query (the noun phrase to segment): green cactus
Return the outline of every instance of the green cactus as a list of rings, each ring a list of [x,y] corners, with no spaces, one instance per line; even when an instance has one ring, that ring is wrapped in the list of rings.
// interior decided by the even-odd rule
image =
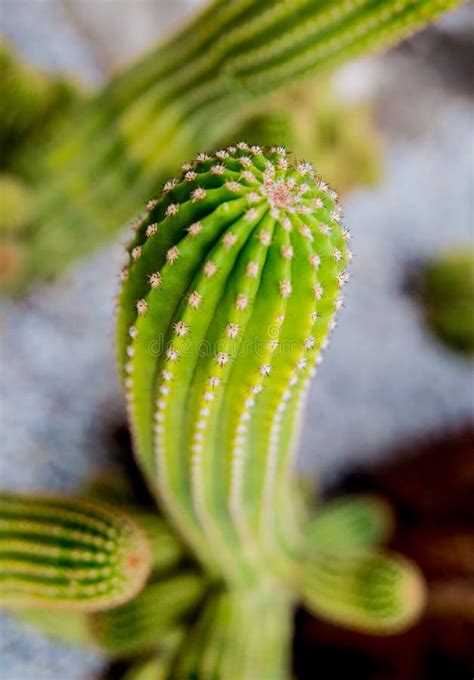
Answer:
[[[152,656],[138,661],[130,667],[124,675],[122,680],[166,680],[169,672],[169,664],[162,659],[156,656]]]
[[[185,549],[180,538],[171,530],[156,508],[152,511],[143,502],[143,494],[130,483],[130,478],[121,467],[112,466],[102,471],[84,485],[82,496],[117,507],[140,527],[148,540],[151,559],[151,573],[149,581],[140,592],[125,603],[109,610],[110,617],[102,613],[86,613],[74,610],[62,610],[60,619],[55,610],[39,606],[15,610],[15,616],[21,621],[38,629],[53,639],[83,647],[89,647],[115,659],[130,658],[135,655],[141,655],[153,649],[162,662],[175,652],[192,620],[192,614],[198,609],[205,593],[209,590],[209,583]]]
[[[425,263],[421,270],[418,290],[419,296],[425,315],[428,324],[441,341],[453,350],[470,355],[474,352],[474,249],[469,246],[464,248],[455,250],[442,252],[439,256]]]
[[[304,163],[292,168],[283,150],[266,151],[240,143],[238,150],[227,149],[210,158],[205,154],[184,170],[181,179],[166,183],[164,196],[154,205],[137,230],[130,249],[130,266],[125,272],[119,307],[118,345],[138,458],[151,484],[173,510],[175,520],[198,542],[200,554],[208,555],[207,540],[214,535],[222,541],[223,555],[246,579],[248,563],[236,549],[243,541],[249,556],[264,540],[271,552],[281,541],[279,534],[288,523],[288,507],[274,525],[267,516],[268,504],[292,495],[288,483],[288,446],[280,445],[278,433],[285,423],[285,438],[293,439],[286,414],[295,412],[309,372],[305,365],[317,356],[326,339],[346,276],[345,269],[349,253],[334,193],[314,180],[312,168]],[[221,473],[214,470],[224,449],[227,457]],[[216,508],[224,514],[222,522],[211,518]],[[183,450],[182,463],[176,464],[175,450]],[[253,424],[260,418],[266,423],[262,431]],[[252,474],[245,473],[252,457]]]
[[[305,395],[340,306],[351,252],[336,193],[317,177],[310,163],[294,163],[282,147],[266,148],[240,143],[212,154],[201,154],[183,167],[179,178],[169,180],[136,223],[117,303],[117,349],[137,460],[164,516],[141,507],[128,480],[109,478],[89,485],[92,501],[0,495],[0,590],[5,608],[25,608],[24,619],[57,637],[100,648],[113,657],[153,656],[145,670],[156,667],[166,680],[253,680],[257,677],[284,680],[288,677],[292,610],[299,598],[315,613],[342,625],[378,635],[398,631],[412,623],[422,607],[424,591],[418,570],[410,563],[377,547],[391,532],[390,508],[370,496],[334,501],[313,516],[293,475],[292,466]],[[53,619],[47,608],[66,607],[63,620]],[[115,505],[105,505],[95,498],[106,498]]]
[[[30,246],[27,281],[54,275],[70,259],[85,253],[107,238],[132,217],[136,209],[165,177],[175,172],[180,163],[202,148],[211,148],[233,131],[263,97],[294,84],[298,79],[333,68],[355,56],[387,47],[421,27],[444,11],[458,4],[458,0],[337,0],[321,3],[304,0],[265,2],[250,0],[215,0],[174,37],[164,42],[139,61],[117,75],[58,130],[48,147],[38,149],[36,163],[29,157],[29,165],[38,180],[39,200],[38,220]],[[352,136],[346,143],[355,150],[359,140]],[[332,174],[334,160],[330,158],[325,161]],[[339,164],[336,172],[344,175]],[[357,158],[363,158],[359,147]]]
[[[8,233],[16,235],[24,231],[26,227],[30,224],[33,218],[34,210],[34,194],[21,179],[8,173],[0,173],[0,234]]]
[[[372,111],[365,102],[348,103],[338,94],[328,78],[320,77],[269,99],[258,113],[254,113],[238,127],[226,141],[227,145],[244,138],[249,144],[280,145],[290,149],[298,157],[303,157],[317,165],[319,171],[331,185],[335,187],[340,195],[344,195],[357,185],[375,185],[380,175],[380,141],[374,125]]]
[[[147,585],[137,597],[119,607],[96,614],[90,619],[95,641],[112,656],[131,656],[135,654],[155,650],[160,651],[162,656],[171,651],[175,652],[184,637],[184,632],[192,620],[191,616],[202,603],[207,585],[197,572],[182,570],[178,573],[169,575]]]
[[[37,68],[25,64],[8,43],[0,39],[0,88],[2,95],[0,102],[0,168],[12,170],[29,176],[31,171],[31,158],[34,146],[39,140],[44,140],[81,98],[81,90],[73,78],[48,74]]]
[[[0,497],[0,602],[10,608],[35,605],[45,605],[87,611],[112,607],[133,596],[142,586],[149,573],[151,559],[145,535],[128,517],[110,507],[90,501],[47,497],[34,498],[2,493]]]
[[[119,361],[137,458],[151,489],[180,535],[186,541],[212,579],[225,582],[225,592],[211,599],[178,660],[176,677],[197,677],[254,678],[256,669],[272,678],[286,677],[291,609],[300,594],[315,612],[348,626],[384,634],[404,627],[418,614],[424,597],[418,571],[399,557],[369,550],[390,532],[390,512],[371,498],[340,501],[310,523],[291,471],[303,399],[342,300],[341,289],[347,278],[346,267],[351,254],[336,195],[323,181],[317,180],[310,163],[293,163],[282,147],[267,149],[240,143],[212,154],[199,154],[193,162],[184,165],[180,177],[166,181],[162,194],[148,203],[129,246],[129,262],[122,272],[117,311],[117,341]],[[251,620],[263,621],[257,633],[248,629]]]
[[[388,541],[394,528],[394,519],[389,505],[378,497],[366,495],[349,495],[331,501],[322,505],[308,527],[308,535],[316,553],[320,551],[335,553],[346,552],[353,550],[364,549],[380,545]]]
[[[372,551],[335,557],[333,553],[322,553],[306,565],[301,576],[301,590],[305,604],[326,619],[361,632],[376,634],[393,633],[405,628],[413,622],[413,613],[420,611],[424,603],[425,595],[420,574],[413,564],[397,555]]]

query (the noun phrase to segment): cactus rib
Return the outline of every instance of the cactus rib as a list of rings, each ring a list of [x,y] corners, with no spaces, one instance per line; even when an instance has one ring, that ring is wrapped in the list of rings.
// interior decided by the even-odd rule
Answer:
[[[132,597],[142,586],[149,572],[151,559],[147,541],[141,530],[127,516],[104,504],[83,500],[44,496],[32,497],[3,493],[0,496],[0,600],[8,607],[44,605],[90,611],[112,607]]]
[[[119,300],[117,331],[120,363],[134,436],[137,455],[152,487],[201,558],[209,562],[208,540],[220,547],[212,557],[232,580],[257,569],[261,558],[259,545],[277,562],[297,551],[297,545],[285,546],[287,533],[280,524],[287,524],[292,505],[280,511],[277,500],[290,494],[287,474],[292,462],[287,446],[292,430],[291,423],[282,431],[284,413],[300,400],[301,390],[326,341],[346,276],[345,269],[350,253],[335,193],[315,178],[312,165],[292,162],[283,148],[266,149],[241,143],[210,155],[200,153],[192,164],[185,164],[180,177],[166,182],[162,196],[152,201],[131,242]]]
[[[79,115],[61,129],[49,145],[38,156],[41,177],[37,227],[33,244],[43,256],[29,262],[32,276],[49,274],[59,257],[76,255],[99,237],[105,238],[132,215],[138,202],[146,197],[161,180],[199,146],[214,146],[250,111],[258,99],[303,77],[335,66],[354,56],[392,45],[444,11],[458,4],[458,0],[337,0],[319,3],[306,0],[255,2],[251,0],[214,1],[182,31],[116,77],[84,106]],[[80,232],[82,238],[70,249],[64,236],[65,220],[72,240]],[[93,146],[94,154],[84,152]]]

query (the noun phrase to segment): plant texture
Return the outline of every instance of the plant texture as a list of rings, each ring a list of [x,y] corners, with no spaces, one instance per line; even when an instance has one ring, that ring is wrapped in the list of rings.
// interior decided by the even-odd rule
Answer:
[[[129,678],[271,680],[288,679],[293,606],[300,600],[319,616],[363,632],[385,634],[402,630],[417,617],[423,602],[423,587],[417,569],[402,557],[379,548],[391,532],[392,520],[388,506],[371,496],[342,498],[312,512],[291,470],[306,391],[340,306],[351,248],[335,192],[315,176],[310,163],[293,163],[283,148],[266,149],[241,143],[212,154],[201,154],[183,168],[179,177],[167,181],[161,194],[150,201],[135,228],[117,307],[117,347],[137,459],[160,510],[141,508],[127,480],[106,474],[89,485],[82,500],[1,495],[0,500],[0,578],[3,606],[20,612],[21,618],[60,639],[98,648],[113,658],[143,659],[130,668]],[[49,611],[56,606],[66,607],[59,620]]]
[[[291,472],[304,397],[341,303],[350,251],[348,230],[343,226],[336,194],[322,181],[316,179],[310,163],[293,164],[283,148],[266,149],[241,143],[212,154],[201,154],[183,168],[179,178],[168,180],[161,195],[149,202],[145,213],[136,223],[118,301],[117,318],[118,353],[137,458],[151,489],[179,534],[195,554],[211,580],[223,582],[223,590],[209,600],[178,663],[176,677],[285,678],[287,673],[292,607],[299,597],[319,615],[360,630],[381,633],[404,628],[420,610],[423,590],[416,570],[401,558],[372,549],[386,530],[383,510],[366,501],[338,505],[311,521]]]
[[[2,94],[0,105],[0,169],[17,172],[22,176],[31,172],[30,155],[32,151],[32,146],[52,132],[62,119],[80,99],[80,91],[77,84],[70,78],[52,75],[25,64],[9,45],[0,38],[0,87]]]
[[[353,57],[390,46],[456,4],[458,0],[344,0],[320,3],[309,0],[258,2],[252,0],[215,0],[177,34],[111,80],[105,87],[82,106],[66,125],[60,126],[48,148],[39,150],[36,164],[31,157],[28,164],[38,181],[39,196],[37,220],[28,252],[27,281],[54,275],[67,261],[88,251],[109,236],[134,215],[136,208],[166,176],[175,172],[181,163],[202,148],[212,148],[233,131],[263,97],[294,84],[296,80],[333,68]]]
[[[33,246],[32,240],[36,229],[36,192],[33,185],[38,179],[32,156],[37,145],[49,137],[52,132],[80,98],[78,87],[71,79],[49,75],[24,64],[8,45],[0,40],[0,90],[2,94],[0,102],[0,291],[14,293],[24,288],[29,275],[29,263]],[[58,260],[56,267],[61,266]]]
[[[358,185],[375,185],[380,176],[380,144],[373,120],[372,111],[366,102],[349,103],[345,101],[328,78],[320,77],[270,98],[260,110],[250,115],[226,141],[231,144],[244,138],[249,144],[280,145],[291,149],[294,154],[316,164],[323,177],[343,195]]]
[[[470,354],[474,353],[474,249],[467,247],[463,249],[442,252],[439,256],[425,263],[420,272],[419,288],[418,292],[427,322],[439,339],[449,347],[459,352]]]
[[[145,535],[131,519],[108,506],[92,502],[49,497],[32,498],[4,493],[0,494],[0,602],[5,606],[29,606],[36,604],[80,610],[97,610],[117,605],[133,596],[143,585],[149,573],[151,558]]]

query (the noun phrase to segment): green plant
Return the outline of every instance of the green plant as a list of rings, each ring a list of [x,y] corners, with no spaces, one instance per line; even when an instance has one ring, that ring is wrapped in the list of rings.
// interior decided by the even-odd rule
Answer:
[[[0,102],[0,290],[15,293],[24,288],[30,275],[29,266],[33,238],[36,227],[36,192],[33,186],[37,178],[32,157],[37,145],[47,139],[80,98],[79,88],[70,78],[49,75],[24,64],[9,46],[0,39],[0,90],[2,94]]]
[[[0,497],[0,600],[5,605],[26,606],[36,604],[80,610],[96,610],[117,605],[135,595],[142,587],[149,573],[151,560],[148,544],[142,531],[130,518],[105,505],[90,501],[73,500],[46,496],[34,498],[12,494],[2,493]]]
[[[0,170],[8,170],[29,178],[31,171],[31,156],[33,145],[46,138],[81,98],[81,93],[77,83],[71,78],[46,73],[39,69],[25,64],[8,43],[0,39],[0,87],[2,94],[0,105]]]
[[[380,176],[380,141],[376,132],[371,109],[365,102],[350,103],[345,101],[328,78],[320,77],[270,98],[260,110],[250,115],[226,140],[226,144],[232,144],[244,138],[249,144],[276,145],[290,148],[295,155],[316,164],[320,173],[342,196],[358,185],[375,185]]]
[[[34,200],[32,192],[21,179],[8,173],[0,173],[0,234],[8,234],[17,235],[24,231],[32,219]]]
[[[28,250],[28,259],[24,283],[52,276],[71,259],[85,253],[112,234],[135,213],[136,208],[166,176],[175,173],[181,162],[204,147],[212,148],[238,128],[242,120],[254,112],[264,97],[293,84],[298,79],[333,68],[355,56],[387,47],[416,30],[445,10],[456,5],[458,0],[335,0],[329,2],[309,2],[305,0],[258,2],[251,0],[215,0],[177,34],[111,80],[103,89],[89,99],[65,125],[60,126],[47,148],[39,148],[36,159],[30,156],[28,166],[39,190],[37,217]],[[352,139],[345,143],[355,148]]]
[[[209,603],[193,631],[188,650],[178,661],[178,677],[192,677],[192,673],[229,678],[285,678],[292,606],[299,596],[315,611],[342,624],[373,632],[393,631],[408,624],[419,611],[423,593],[416,570],[400,558],[369,549],[386,529],[372,520],[385,516],[368,503],[341,505],[310,523],[291,472],[300,413],[311,374],[327,341],[341,297],[350,251],[335,193],[315,177],[310,163],[292,164],[283,148],[266,149],[241,143],[212,154],[199,154],[193,163],[184,165],[180,178],[167,181],[162,195],[149,203],[129,247],[129,264],[123,271],[117,318],[117,345],[136,454],[142,470],[159,502],[211,578],[224,583],[225,589]],[[343,531],[352,518],[354,531]],[[251,620],[260,621],[257,629],[250,629]]]
[[[439,256],[427,261],[421,268],[418,287],[418,293],[427,323],[442,342],[456,351],[470,354],[474,353],[474,249],[470,247],[442,252]]]
[[[117,348],[137,459],[150,488],[167,519],[138,506],[127,481],[105,476],[89,485],[86,493],[95,500],[32,500],[2,495],[0,513],[7,516],[13,503],[17,533],[34,506],[48,521],[29,536],[30,548],[51,541],[47,529],[59,525],[61,550],[76,560],[76,525],[66,508],[75,507],[74,517],[93,514],[94,523],[80,522],[82,533],[95,529],[98,514],[123,532],[133,525],[140,536],[131,561],[151,569],[149,581],[138,594],[135,581],[126,602],[122,582],[118,601],[87,601],[88,614],[70,610],[60,622],[45,609],[23,609],[36,599],[5,584],[4,606],[21,610],[21,617],[57,637],[99,647],[113,657],[147,657],[130,671],[130,677],[200,678],[283,680],[288,677],[292,611],[299,598],[316,614],[354,629],[379,634],[401,631],[416,618],[423,603],[423,587],[417,569],[405,559],[377,547],[390,535],[392,520],[388,506],[368,496],[340,499],[312,513],[293,475],[292,465],[305,393],[335,320],[350,254],[348,230],[342,226],[337,196],[305,162],[294,164],[282,148],[266,149],[241,143],[210,155],[202,154],[184,167],[179,178],[167,181],[161,195],[151,200],[135,228],[117,307]],[[43,604],[65,604],[70,581],[78,576],[51,559],[52,578],[63,578],[62,592],[40,590]],[[30,571],[39,558],[31,548],[23,558]],[[4,547],[3,574],[9,575],[10,548]],[[109,583],[110,575],[93,572],[99,583]],[[128,549],[117,565],[130,564]]]

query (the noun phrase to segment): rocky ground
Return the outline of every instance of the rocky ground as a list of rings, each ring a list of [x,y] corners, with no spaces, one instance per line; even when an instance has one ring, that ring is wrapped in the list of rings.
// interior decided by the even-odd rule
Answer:
[[[473,102],[463,70],[466,59],[465,33],[461,30],[472,14],[445,19],[440,28],[390,55],[353,66],[340,79],[345,90],[367,90],[376,103],[386,142],[383,182],[375,189],[355,192],[345,201],[345,220],[352,230],[355,255],[346,300],[339,322],[311,393],[301,449],[300,470],[330,482],[357,461],[378,460],[399,440],[467,421],[472,414],[472,365],[437,344],[427,331],[415,304],[403,288],[411,268],[419,259],[446,246],[461,244],[473,236]],[[123,408],[114,373],[112,306],[122,247],[117,242],[90,257],[53,285],[43,287],[21,303],[1,302],[0,477],[4,488],[74,490],[89,473],[107,459],[106,428],[122,420]],[[147,16],[147,2],[136,3],[129,19],[139,28],[124,40],[124,52],[116,48],[130,2],[102,3],[94,22],[90,0],[68,1],[3,0],[5,33],[16,42],[27,57],[45,66],[75,71],[90,83],[98,82],[109,67],[130,56],[159,30],[165,31],[196,2],[157,3]],[[100,657],[50,643],[4,616],[0,621],[0,655],[4,680],[79,680],[92,677],[102,665]],[[114,40],[107,39],[107,13],[114,6]],[[464,46],[458,53],[452,48],[441,58],[446,45]],[[146,24],[146,39],[136,40]],[[138,20],[137,4],[145,11]]]

